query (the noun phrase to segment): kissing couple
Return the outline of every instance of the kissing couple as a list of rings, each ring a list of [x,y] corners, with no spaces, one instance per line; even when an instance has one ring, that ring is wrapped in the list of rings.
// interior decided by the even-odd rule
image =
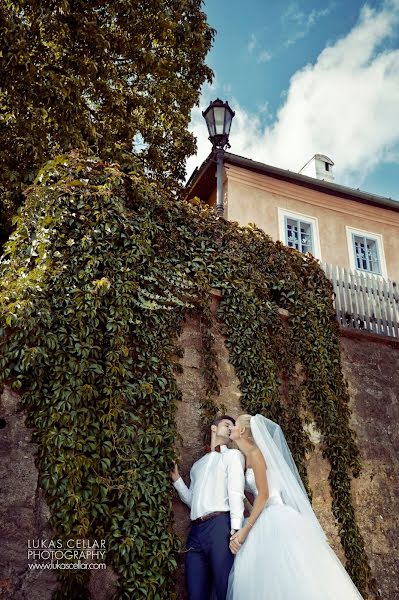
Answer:
[[[284,600],[362,600],[362,597],[330,546],[313,510],[289,448],[279,425],[261,415],[254,416],[242,414],[236,420],[226,414],[217,418],[211,424],[211,442],[209,451],[192,466],[189,487],[183,482],[176,464],[171,472],[173,483],[182,501],[191,508],[191,528],[188,536],[185,569],[188,600]],[[253,504],[249,517],[244,521],[244,493],[252,494]],[[227,448],[232,440],[240,449]]]

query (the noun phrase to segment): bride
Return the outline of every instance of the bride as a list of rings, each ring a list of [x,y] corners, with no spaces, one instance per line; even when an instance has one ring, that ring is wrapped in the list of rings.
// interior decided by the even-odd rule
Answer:
[[[237,555],[230,575],[227,600],[362,600],[361,596],[338,559],[328,544],[326,537],[313,511],[282,431],[278,425],[260,415],[241,415],[231,429],[231,437],[246,457],[246,488],[256,497],[251,514],[242,528],[231,537],[230,550]]]

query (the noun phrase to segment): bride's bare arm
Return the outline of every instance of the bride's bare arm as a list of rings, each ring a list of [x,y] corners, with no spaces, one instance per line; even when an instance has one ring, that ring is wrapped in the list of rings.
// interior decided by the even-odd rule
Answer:
[[[256,485],[258,492],[253,505],[253,509],[245,525],[231,537],[230,544],[230,548],[233,554],[236,554],[240,547],[244,542],[262,511],[269,497],[269,493],[266,470],[267,472],[267,467],[261,451],[257,448],[251,455],[251,467],[254,473]]]

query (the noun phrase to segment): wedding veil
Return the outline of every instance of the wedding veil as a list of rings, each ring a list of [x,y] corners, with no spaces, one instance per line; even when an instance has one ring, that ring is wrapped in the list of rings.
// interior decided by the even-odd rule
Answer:
[[[267,466],[267,475],[269,490],[274,492],[278,492],[285,503],[299,512],[310,521],[322,536],[326,540],[325,534],[314,512],[310,503],[305,489],[283,433],[280,426],[276,423],[258,414],[251,418],[250,422],[252,434],[255,442],[261,451]]]

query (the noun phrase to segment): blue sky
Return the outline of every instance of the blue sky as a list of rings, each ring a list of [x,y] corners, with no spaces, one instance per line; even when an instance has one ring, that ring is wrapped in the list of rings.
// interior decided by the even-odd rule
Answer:
[[[188,174],[206,157],[210,149],[205,124],[200,113],[216,96],[227,100],[236,112],[230,137],[232,152],[297,172],[316,153],[327,154],[334,162],[335,182],[399,200],[399,0],[319,0],[283,0],[272,2],[265,0],[206,0],[204,7],[210,25],[217,30],[214,44],[207,61],[216,74],[212,86],[204,86],[200,106],[193,110],[191,128],[197,137],[199,153],[188,161]]]

